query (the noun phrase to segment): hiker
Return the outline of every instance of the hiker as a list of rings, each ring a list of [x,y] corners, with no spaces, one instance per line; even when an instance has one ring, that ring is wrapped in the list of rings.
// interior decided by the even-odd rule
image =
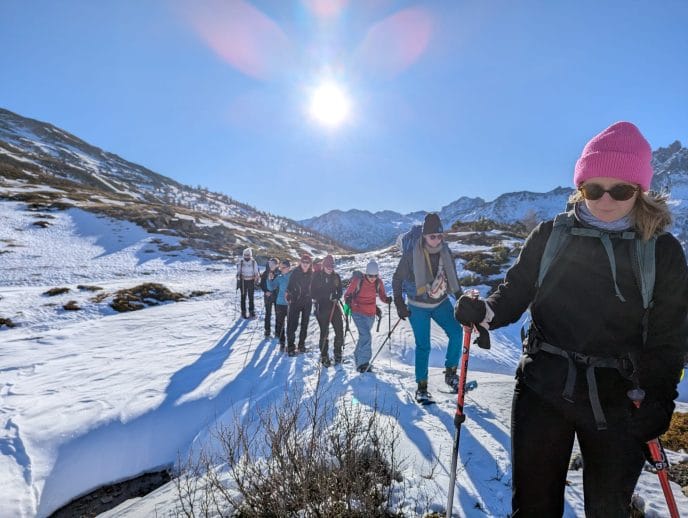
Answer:
[[[311,286],[311,294],[318,307],[317,318],[320,329],[320,342],[321,364],[327,368],[332,364],[329,355],[329,342],[328,338],[330,323],[334,329],[335,334],[334,341],[334,361],[336,365],[342,363],[342,348],[344,340],[344,333],[342,315],[338,302],[342,296],[342,284],[340,276],[335,271],[335,262],[332,255],[327,255],[323,260],[321,270],[313,274]]]
[[[260,278],[260,286],[263,293],[265,314],[264,319],[264,324],[265,338],[271,338],[271,330],[272,310],[276,303],[277,296],[277,292],[269,289],[267,285],[269,274],[272,273],[274,279],[275,275],[279,273],[278,266],[279,262],[277,258],[271,258],[268,262],[267,266]]]
[[[357,327],[359,336],[354,352],[354,357],[357,370],[362,373],[370,371],[369,363],[372,356],[372,339],[371,332],[376,315],[380,313],[376,303],[377,297],[386,304],[390,304],[392,299],[387,296],[384,285],[379,276],[379,268],[376,261],[370,260],[366,267],[365,276],[359,271],[355,271],[344,295],[345,302],[350,307],[352,317]]]
[[[301,257],[299,266],[293,270],[286,291],[286,295],[289,306],[287,321],[287,352],[289,356],[296,356],[295,338],[296,330],[299,325],[300,319],[300,329],[298,345],[298,353],[306,352],[305,342],[308,330],[308,325],[312,306],[312,302],[310,288],[312,277],[312,259],[309,253],[304,253]]]
[[[536,227],[526,240],[519,257],[496,292],[485,300],[461,297],[455,309],[456,318],[464,324],[494,329],[513,323],[530,307],[531,322],[518,370],[512,409],[512,516],[562,516],[567,470],[575,435],[582,453],[585,512],[587,517],[629,517],[631,497],[645,461],[644,444],[668,430],[686,351],[686,328],[688,271],[681,244],[666,230],[672,221],[666,197],[649,193],[652,174],[650,146],[634,124],[619,121],[589,140],[575,166],[573,180],[576,189],[569,201],[574,209]],[[630,398],[640,401],[643,390],[644,398],[637,408]],[[646,250],[654,251],[647,260]]]
[[[420,403],[432,402],[432,396],[428,390],[428,368],[431,345],[430,336],[431,320],[435,321],[444,331],[449,339],[445,359],[445,382],[455,392],[458,388],[457,368],[461,353],[462,332],[461,328],[454,318],[452,304],[448,298],[450,294],[457,298],[462,294],[457,276],[454,259],[444,239],[444,229],[437,213],[428,213],[425,217],[422,227],[417,227],[409,232],[409,238],[393,276],[392,284],[394,300],[399,318],[404,319],[408,317],[413,331],[416,345],[415,356],[416,400]],[[404,291],[407,296],[407,303],[403,297]]]
[[[279,338],[280,347],[280,351],[285,351],[286,335],[285,322],[288,312],[288,303],[286,298],[287,286],[289,282],[291,274],[291,265],[289,260],[284,259],[279,263],[279,267],[274,271],[269,271],[266,285],[269,291],[276,293],[275,306],[275,337]]]
[[[253,257],[251,248],[246,248],[243,252],[243,259],[237,267],[237,287],[240,291],[241,295],[241,309],[242,317],[247,319],[255,317],[254,297],[255,283],[260,281],[260,274],[258,268],[257,263]],[[246,300],[248,296],[248,305],[249,313],[246,312]]]

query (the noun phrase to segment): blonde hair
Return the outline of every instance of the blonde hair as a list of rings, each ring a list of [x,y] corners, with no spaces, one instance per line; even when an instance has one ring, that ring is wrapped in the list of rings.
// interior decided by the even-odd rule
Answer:
[[[629,215],[635,230],[643,240],[647,240],[665,231],[672,224],[672,216],[667,202],[669,197],[666,193],[644,192],[640,190],[633,207]],[[581,191],[577,189],[570,196],[568,202],[574,204],[585,201]]]

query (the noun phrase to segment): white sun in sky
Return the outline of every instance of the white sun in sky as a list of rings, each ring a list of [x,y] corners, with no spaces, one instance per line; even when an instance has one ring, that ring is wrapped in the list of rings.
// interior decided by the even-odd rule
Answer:
[[[325,126],[333,128],[337,127],[344,123],[349,118],[351,110],[351,102],[349,97],[343,88],[339,85],[333,82],[323,82],[313,90],[310,102],[309,111],[312,118],[319,123]]]

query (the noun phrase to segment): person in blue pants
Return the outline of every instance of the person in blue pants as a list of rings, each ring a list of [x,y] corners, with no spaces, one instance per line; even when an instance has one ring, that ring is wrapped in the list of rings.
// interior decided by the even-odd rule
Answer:
[[[457,368],[461,354],[462,329],[454,317],[452,304],[447,295],[452,294],[457,298],[462,294],[451,252],[445,241],[441,220],[436,213],[430,213],[425,217],[422,229],[422,235],[404,252],[393,276],[392,284],[394,301],[399,317],[403,319],[408,317],[413,331],[416,344],[415,363],[415,373],[417,385],[416,398],[419,402],[431,401],[432,397],[428,390],[428,365],[431,346],[430,335],[430,323],[433,319],[444,331],[449,339],[445,359],[445,381],[454,391],[458,391],[458,381]],[[404,302],[404,292],[408,301]]]

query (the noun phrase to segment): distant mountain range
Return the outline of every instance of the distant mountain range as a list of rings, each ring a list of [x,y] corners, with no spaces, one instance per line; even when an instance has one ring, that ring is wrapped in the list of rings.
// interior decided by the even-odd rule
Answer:
[[[525,222],[530,223],[549,219],[564,209],[572,188],[559,187],[548,192],[538,193],[523,191],[504,194],[489,202],[479,198],[462,197],[447,205],[436,210],[447,229],[457,221],[472,221],[485,218],[501,223]],[[427,212],[423,211],[405,214],[387,210],[373,213],[368,211],[353,209],[348,211],[332,210],[320,216],[299,221],[303,225],[325,235],[336,237],[341,242],[355,249],[363,251],[381,248],[392,244],[399,235],[415,224],[421,223]],[[688,239],[688,148],[684,148],[678,140],[669,146],[654,151],[652,163],[655,173],[651,189],[656,190],[670,193],[675,221],[674,232],[682,242],[685,250]]]
[[[131,221],[150,231],[179,236],[183,245],[196,249],[203,255],[216,259],[240,255],[244,247],[253,247],[259,256],[285,256],[298,257],[303,251],[343,253],[351,252],[348,248],[327,237],[292,220],[257,210],[226,195],[184,185],[94,146],[50,124],[23,117],[0,108],[0,198],[24,201],[42,207],[64,208],[72,206]]]

